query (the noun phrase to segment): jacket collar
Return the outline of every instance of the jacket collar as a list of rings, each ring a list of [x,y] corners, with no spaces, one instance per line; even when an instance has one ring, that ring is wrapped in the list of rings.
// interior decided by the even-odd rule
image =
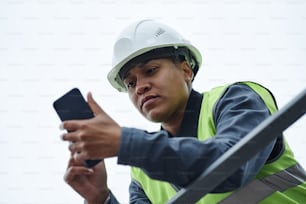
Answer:
[[[192,90],[188,99],[187,104],[181,126],[178,132],[175,136],[176,137],[197,137],[198,125],[198,123],[203,95],[199,93],[192,89]],[[170,138],[174,136],[170,134]]]

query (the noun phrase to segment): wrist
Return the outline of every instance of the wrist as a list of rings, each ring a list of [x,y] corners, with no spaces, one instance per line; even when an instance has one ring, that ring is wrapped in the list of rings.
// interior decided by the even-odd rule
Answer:
[[[85,200],[85,204],[106,204],[104,203],[108,200],[109,196],[110,193],[108,189],[105,190],[101,191],[100,190],[99,196],[96,198],[92,200]]]

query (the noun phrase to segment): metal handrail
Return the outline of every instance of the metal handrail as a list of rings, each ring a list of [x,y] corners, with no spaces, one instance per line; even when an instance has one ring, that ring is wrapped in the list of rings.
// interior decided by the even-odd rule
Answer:
[[[223,181],[230,176],[241,166],[251,158],[259,151],[280,135],[280,134],[297,120],[305,114],[306,110],[306,89],[305,89],[286,105],[277,112],[265,120],[230,149],[206,169],[193,183],[177,192],[177,194],[167,202],[168,204],[191,203],[195,203],[206,194],[210,192]]]

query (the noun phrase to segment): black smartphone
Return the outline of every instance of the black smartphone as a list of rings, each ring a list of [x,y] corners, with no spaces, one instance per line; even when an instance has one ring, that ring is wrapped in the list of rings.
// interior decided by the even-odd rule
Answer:
[[[79,119],[88,119],[94,117],[94,115],[85,99],[78,88],[73,88],[73,89],[69,91],[61,97],[55,101],[54,100],[53,106],[57,113],[61,121]],[[102,160],[86,160],[85,163],[88,168],[90,168],[94,166]]]

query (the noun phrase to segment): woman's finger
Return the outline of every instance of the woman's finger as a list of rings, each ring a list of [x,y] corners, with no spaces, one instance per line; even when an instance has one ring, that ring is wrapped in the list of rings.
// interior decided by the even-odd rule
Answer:
[[[93,170],[82,166],[71,166],[73,167],[69,167],[66,172],[64,176],[64,179],[68,184],[74,181],[77,176],[86,175],[90,175],[94,173]]]
[[[85,167],[85,166],[84,162],[76,161],[74,158],[74,154],[76,154],[71,152],[71,156],[68,162],[67,170],[69,167],[76,166]]]
[[[82,146],[80,142],[71,142],[68,147],[72,154],[73,153],[78,152],[82,152]]]
[[[69,133],[65,133],[61,135],[62,140],[66,141],[75,142],[80,141],[80,137],[77,132],[67,132]]]
[[[88,159],[89,159],[87,154],[83,151],[84,152],[74,152],[73,158],[78,162],[83,162]]]
[[[97,115],[103,113],[104,113],[104,112],[97,102],[94,100],[91,92],[90,91],[87,95],[87,100],[88,104],[93,112],[95,114],[93,115]]]
[[[80,121],[74,120],[69,120],[62,122],[60,125],[60,129],[63,130],[65,129],[66,130],[69,132],[71,132],[75,131],[80,128]]]

